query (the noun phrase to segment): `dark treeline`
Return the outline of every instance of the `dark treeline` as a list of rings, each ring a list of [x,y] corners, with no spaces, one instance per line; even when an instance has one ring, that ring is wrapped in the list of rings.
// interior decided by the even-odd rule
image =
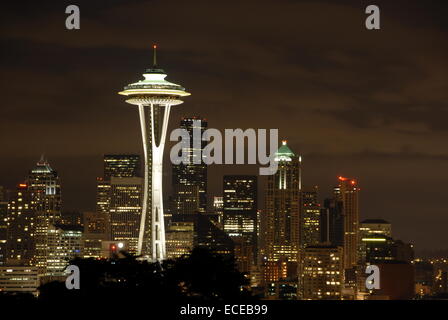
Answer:
[[[85,259],[77,258],[69,263],[78,266],[80,270],[80,289],[67,290],[65,282],[57,281],[49,282],[39,287],[39,295],[36,299],[32,295],[16,294],[12,295],[6,294],[0,295],[0,301],[17,304],[30,303],[49,305],[68,304],[114,304],[125,305],[129,303],[143,302],[147,304],[164,303],[174,303],[215,302],[233,300],[252,300],[256,298],[251,295],[249,288],[249,279],[242,273],[237,270],[234,259],[214,253],[205,248],[196,247],[189,255],[173,260],[166,260],[161,263],[155,263],[139,260],[134,256],[125,254],[125,258],[97,259]]]

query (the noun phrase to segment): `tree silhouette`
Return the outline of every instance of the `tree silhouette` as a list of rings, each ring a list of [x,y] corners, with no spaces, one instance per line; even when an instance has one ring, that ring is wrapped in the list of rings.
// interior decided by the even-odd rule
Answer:
[[[78,266],[80,270],[80,290],[67,290],[63,282],[52,282],[42,285],[39,289],[40,293],[39,301],[46,303],[62,303],[69,301],[73,303],[122,303],[142,301],[142,303],[175,301],[218,301],[226,299],[238,300],[251,298],[250,292],[246,289],[249,283],[245,275],[236,270],[234,258],[214,253],[205,248],[197,247],[190,254],[174,260],[165,260],[162,264],[143,261],[132,255],[126,254],[125,258],[97,259],[75,259],[70,263]]]

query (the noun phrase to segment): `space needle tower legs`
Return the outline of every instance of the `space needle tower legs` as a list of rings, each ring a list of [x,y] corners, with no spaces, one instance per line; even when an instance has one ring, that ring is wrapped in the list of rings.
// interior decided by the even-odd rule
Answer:
[[[153,67],[147,70],[143,75],[145,79],[127,86],[119,94],[127,96],[126,102],[138,106],[143,145],[144,159],[144,187],[141,219],[137,250],[138,254],[151,261],[162,261],[166,256],[162,184],[163,174],[163,154],[171,106],[182,104],[181,97],[190,95],[183,87],[165,80],[166,74],[163,70],[158,68],[156,62],[156,46],[154,46],[154,60]]]

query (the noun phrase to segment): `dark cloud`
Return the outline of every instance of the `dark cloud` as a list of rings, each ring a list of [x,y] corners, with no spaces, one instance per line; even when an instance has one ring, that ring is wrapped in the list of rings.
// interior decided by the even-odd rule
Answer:
[[[150,45],[156,41],[159,45],[159,60],[172,81],[183,84],[192,94],[184,104],[173,110],[170,125],[173,129],[181,116],[199,114],[207,118],[210,126],[218,128],[279,128],[282,138],[288,138],[293,148],[304,155],[306,184],[320,184],[323,195],[328,195],[338,174],[357,176],[363,187],[362,217],[381,217],[392,220],[399,236],[423,248],[442,247],[448,239],[439,227],[445,219],[447,137],[448,83],[447,1],[375,1],[381,8],[382,30],[368,32],[364,27],[364,10],[370,1],[231,1],[221,2],[199,1],[82,1],[76,1],[81,9],[81,31],[67,31],[64,26],[68,1],[22,1],[20,5],[9,2],[2,11],[0,66],[2,70],[2,104],[0,110],[0,137],[2,164],[0,171],[0,183],[11,187],[22,178],[44,151],[64,178],[64,201],[67,209],[93,209],[95,176],[101,174],[101,154],[112,152],[140,152],[140,135],[136,110],[116,94],[123,86],[138,79],[151,62]],[[211,195],[220,192],[221,173],[243,172],[247,168],[211,167]]]

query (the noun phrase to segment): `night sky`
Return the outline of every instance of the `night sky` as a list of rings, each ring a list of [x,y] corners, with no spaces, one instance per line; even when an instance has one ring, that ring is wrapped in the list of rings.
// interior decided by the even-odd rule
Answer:
[[[107,153],[141,153],[141,139],[137,110],[116,93],[126,84],[139,80],[143,71],[151,65],[153,43],[159,44],[158,61],[168,74],[167,80],[183,85],[192,94],[183,105],[173,108],[169,131],[177,126],[182,116],[199,115],[206,118],[212,128],[279,128],[280,139],[288,139],[291,148],[304,157],[304,185],[319,185],[322,198],[330,195],[339,175],[356,177],[361,188],[361,218],[383,218],[393,223],[393,237],[414,243],[417,251],[448,248],[448,141],[448,1],[284,1],[99,1],[21,1],[21,5],[1,4],[1,76],[2,99],[0,111],[0,185],[12,188],[23,179],[43,152],[62,178],[64,210],[95,210],[95,178],[102,175],[102,154]],[[210,197],[221,193],[222,173],[257,173],[258,166],[214,166],[209,169]],[[381,31],[367,31],[364,25],[365,7],[374,3],[381,8]],[[65,30],[65,7],[70,4],[78,4],[81,11],[81,30]],[[165,174],[167,188],[171,169],[166,158]]]

